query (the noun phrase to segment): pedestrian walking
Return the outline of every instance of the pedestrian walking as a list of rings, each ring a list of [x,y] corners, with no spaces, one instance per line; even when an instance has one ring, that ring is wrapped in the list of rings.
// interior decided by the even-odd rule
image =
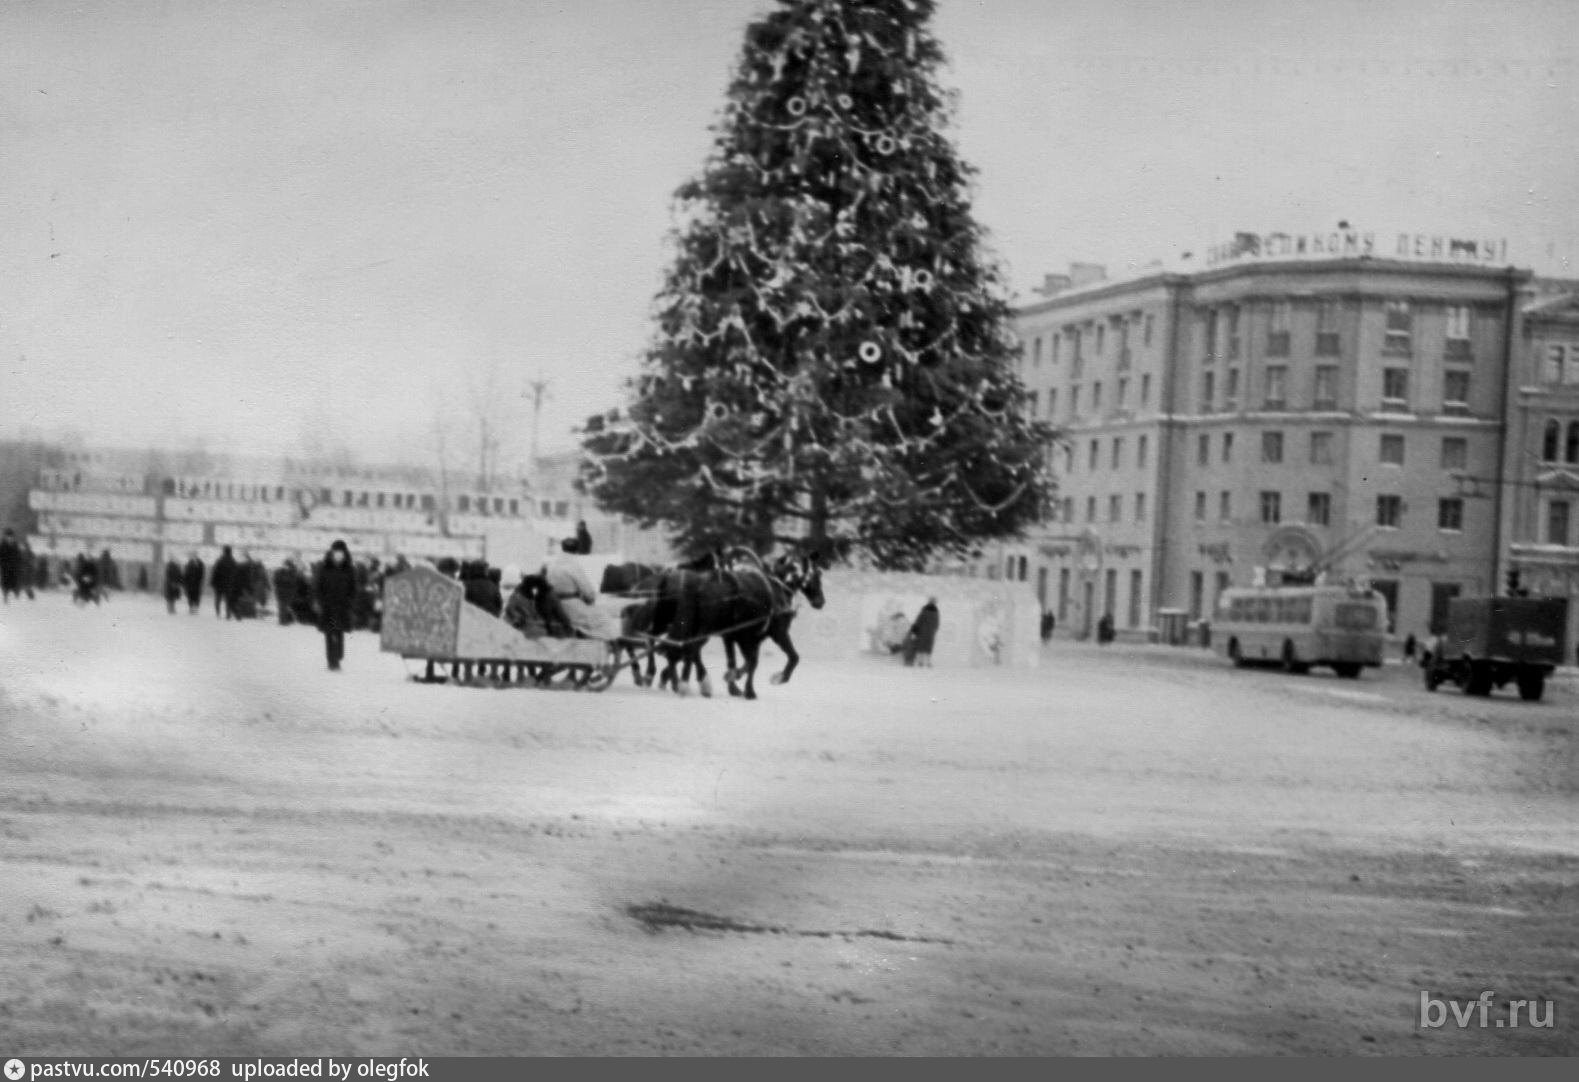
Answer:
[[[928,602],[921,608],[908,634],[913,641],[915,664],[920,667],[932,667],[932,654],[940,624],[940,614],[935,597],[929,597]]]
[[[199,612],[206,569],[204,563],[194,551],[189,557],[182,570],[182,583],[190,614],[195,615]]]
[[[0,598],[7,604],[11,594],[21,594],[23,566],[22,550],[11,528],[5,528],[0,537]]]
[[[183,568],[173,557],[167,561],[164,571],[163,592],[166,601],[169,614],[175,614],[177,605],[181,598],[183,589]]]
[[[331,545],[318,572],[315,587],[319,626],[324,636],[327,663],[330,671],[339,671],[344,654],[344,635],[351,628],[353,602],[357,591],[356,573],[345,540],[337,539]]]
[[[210,575],[210,585],[214,593],[215,609],[216,617],[234,618],[233,602],[236,585],[235,581],[239,576],[239,566],[229,545],[223,547],[221,555],[217,558]]]

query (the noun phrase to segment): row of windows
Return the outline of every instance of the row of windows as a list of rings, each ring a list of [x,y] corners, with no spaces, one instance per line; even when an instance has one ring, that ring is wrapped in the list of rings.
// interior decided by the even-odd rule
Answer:
[[[1072,377],[1079,377],[1084,358],[1084,345],[1088,340],[1092,346],[1092,354],[1099,357],[1105,354],[1109,326],[1117,346],[1118,366],[1120,370],[1127,368],[1132,358],[1131,340],[1133,326],[1140,325],[1142,343],[1147,346],[1152,344],[1155,324],[1154,315],[1137,311],[1128,315],[1114,315],[1105,320],[1088,321],[1085,325],[1070,325],[1047,338],[1047,356],[1050,364],[1059,364],[1064,343],[1067,339]],[[1040,336],[1033,336],[1029,351],[1030,365],[1038,368],[1042,362],[1044,339]]]
[[[1552,419],[1547,421],[1544,427],[1541,456],[1542,461],[1550,463],[1564,462],[1570,464],[1579,464],[1579,420],[1571,421],[1566,425],[1566,439],[1563,438],[1562,426],[1559,421]]]
[[[1238,409],[1240,390],[1240,369],[1231,367],[1224,372],[1222,403],[1217,400],[1217,372],[1209,370],[1202,372],[1197,412],[1205,414],[1221,411],[1228,412]],[[1338,408],[1339,367],[1335,365],[1316,365],[1312,371],[1310,401],[1311,409],[1332,410]],[[1383,369],[1382,409],[1398,412],[1408,411],[1410,403],[1410,371],[1407,367],[1389,366]],[[1289,407],[1289,370],[1287,365],[1268,365],[1264,370],[1263,393],[1259,408],[1270,410],[1283,410]],[[1443,374],[1442,412],[1467,412],[1471,386],[1471,372],[1466,369],[1446,369]]]
[[[1403,527],[1406,507],[1400,495],[1386,494],[1376,496],[1375,524],[1381,528],[1398,529]],[[1437,530],[1460,533],[1464,527],[1464,500],[1460,497],[1444,497],[1437,500]],[[1332,504],[1330,492],[1309,492],[1303,523],[1314,526],[1330,526]],[[1283,493],[1275,490],[1263,490],[1258,493],[1259,522],[1268,525],[1278,525],[1284,521]],[[1219,520],[1226,523],[1232,520],[1231,492],[1222,490],[1219,494]],[[1199,522],[1207,521],[1208,493],[1198,490],[1195,495],[1195,519]]]
[[[1107,496],[1107,523],[1119,523],[1123,521],[1124,497],[1118,493]],[[1074,497],[1064,497],[1061,501],[1054,504],[1059,520],[1065,523],[1076,523]],[[1133,495],[1133,522],[1144,523],[1147,518],[1147,493],[1138,492]],[[1097,496],[1087,496],[1085,504],[1085,523],[1096,523],[1099,504]]]
[[[1131,408],[1129,397],[1132,384],[1129,377],[1120,377],[1114,383],[1115,395],[1111,404],[1113,409],[1123,411]],[[1072,420],[1081,414],[1082,402],[1081,398],[1082,386],[1074,383],[1069,389],[1068,415]],[[1094,412],[1100,412],[1103,407],[1103,381],[1097,380],[1090,384],[1089,408]],[[1138,386],[1138,409],[1150,406],[1151,374],[1142,374]],[[1047,390],[1045,416],[1049,420],[1056,418],[1058,408],[1058,388],[1051,388]],[[1029,414],[1033,419],[1037,416],[1041,400],[1039,392],[1034,390],[1029,393]]]
[[[1465,470],[1468,465],[1468,441],[1466,437],[1448,436],[1441,439],[1437,465],[1444,470]],[[1381,433],[1378,440],[1378,460],[1381,464],[1403,467],[1406,463],[1406,439],[1401,433]],[[1334,432],[1316,430],[1308,435],[1308,463],[1312,465],[1331,465],[1334,460]],[[1286,434],[1278,429],[1261,432],[1260,461],[1265,464],[1283,464],[1286,460]],[[1106,459],[1111,470],[1125,469],[1127,440],[1124,436],[1109,437]],[[1092,438],[1087,443],[1086,467],[1091,473],[1099,470],[1104,460],[1102,439]],[[1208,468],[1212,462],[1212,434],[1202,433],[1197,436],[1196,465]],[[1144,469],[1149,465],[1149,436],[1142,434],[1135,438],[1134,467]],[[1225,432],[1219,436],[1220,462],[1227,464],[1233,461],[1235,433]],[[1579,456],[1579,421],[1569,425],[1569,451]],[[1065,447],[1065,475],[1075,473],[1077,462],[1074,447]]]
[[[1241,352],[1241,306],[1226,305],[1202,312],[1203,361],[1210,362],[1219,357],[1229,360],[1237,359]],[[1409,300],[1397,299],[1384,302],[1384,353],[1409,355],[1412,351],[1414,313]],[[1335,298],[1317,299],[1313,349],[1317,356],[1338,356],[1342,350],[1340,330],[1344,302]],[[1292,301],[1285,299],[1270,302],[1266,327],[1265,356],[1289,356],[1292,336]],[[1469,360],[1472,310],[1469,305],[1447,305],[1445,311],[1446,332],[1444,356],[1449,359]]]

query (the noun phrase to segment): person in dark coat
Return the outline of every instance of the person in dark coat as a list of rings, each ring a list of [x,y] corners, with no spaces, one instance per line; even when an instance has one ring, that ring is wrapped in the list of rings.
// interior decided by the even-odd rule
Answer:
[[[222,553],[213,566],[210,575],[210,586],[214,593],[216,617],[230,618],[234,615],[229,606],[232,598],[233,582],[237,577],[239,566],[232,552],[231,546],[223,546]]]
[[[78,603],[85,604],[90,601],[96,604],[102,604],[102,592],[99,574],[99,563],[84,552],[79,554],[75,568],[74,581],[75,587],[73,600]]]
[[[940,623],[940,616],[935,597],[931,597],[918,613],[909,633],[913,641],[915,664],[921,667],[931,667],[932,663],[931,657]]]
[[[592,554],[593,544],[590,532],[584,520],[580,520],[577,524],[575,537],[578,553],[584,555]]]
[[[182,576],[182,583],[191,614],[196,615],[199,610],[202,594],[206,569],[203,561],[194,552],[183,567]]]
[[[22,586],[22,551],[12,529],[6,528],[0,536],[0,597],[8,604],[11,593],[20,594]]]
[[[118,565],[107,548],[101,552],[99,559],[99,583],[102,591],[121,589],[121,585]]]
[[[318,611],[319,627],[325,638],[326,657],[330,671],[339,671],[344,652],[344,635],[351,627],[353,603],[358,589],[356,571],[353,566],[348,547],[343,540],[337,539],[330,547],[318,572],[315,589]]]
[[[182,596],[183,584],[183,571],[181,565],[173,558],[167,561],[164,571],[163,591],[169,614],[175,614],[177,604]]]

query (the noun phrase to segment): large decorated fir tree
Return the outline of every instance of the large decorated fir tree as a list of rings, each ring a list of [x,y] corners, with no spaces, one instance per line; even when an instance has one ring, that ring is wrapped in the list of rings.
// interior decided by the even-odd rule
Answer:
[[[779,0],[777,10],[751,26],[703,174],[677,191],[676,258],[657,301],[657,330],[625,409],[590,419],[583,432],[589,463],[582,482],[604,508],[671,529],[683,551],[740,543],[765,551],[775,541],[802,537],[839,551],[862,550],[883,567],[916,569],[935,556],[968,554],[983,540],[1016,535],[1038,515],[1052,488],[1045,464],[1053,431],[1026,416],[1025,393],[1012,367],[1017,350],[1001,279],[986,257],[969,202],[970,171],[944,134],[952,103],[935,83],[943,52],[928,29],[932,0]]]

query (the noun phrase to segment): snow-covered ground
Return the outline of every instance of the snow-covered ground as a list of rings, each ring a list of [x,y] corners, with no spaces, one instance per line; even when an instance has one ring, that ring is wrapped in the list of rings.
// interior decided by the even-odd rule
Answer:
[[[345,672],[326,672],[315,631],[165,612],[161,601],[126,596],[83,610],[58,593],[0,610],[0,1052],[8,1054],[776,1054],[1572,1052],[1579,1048],[1579,696],[1571,678],[1554,681],[1543,704],[1426,693],[1401,665],[1352,681],[1234,670],[1202,652],[1053,643],[1040,669],[903,669],[892,659],[811,651],[790,685],[758,681],[759,701],[676,697],[619,680],[604,694],[422,686],[368,634],[350,636]],[[1418,994],[1472,998],[1484,991],[1557,1001],[1555,1029],[1419,1029]]]

